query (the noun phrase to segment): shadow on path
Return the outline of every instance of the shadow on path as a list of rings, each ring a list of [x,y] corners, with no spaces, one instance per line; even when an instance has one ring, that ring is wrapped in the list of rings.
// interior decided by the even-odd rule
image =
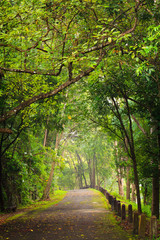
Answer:
[[[81,190],[69,191],[66,196],[62,201],[55,205],[44,210],[34,210],[27,212],[24,216],[8,222],[0,226],[0,239],[19,240],[64,240],[62,239],[71,240],[76,240],[80,239],[91,240],[126,240],[130,238],[120,227],[116,225],[112,213],[106,209],[102,195],[97,191],[88,190],[88,189],[86,190]]]

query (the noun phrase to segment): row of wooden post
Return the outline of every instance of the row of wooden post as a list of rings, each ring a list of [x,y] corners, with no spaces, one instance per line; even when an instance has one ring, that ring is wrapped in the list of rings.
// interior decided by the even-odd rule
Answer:
[[[133,212],[132,209],[132,205],[128,205],[128,219],[127,219],[129,223],[133,223],[133,234],[139,235],[141,237],[145,237],[146,222],[146,218],[145,214],[138,215],[140,214],[137,212]],[[122,204],[121,206],[121,202],[116,200],[116,198],[112,196],[109,192],[101,187],[99,189],[96,187],[97,190],[101,191],[106,197],[110,204],[113,212],[114,210],[120,218],[121,217],[122,220],[126,220],[126,209],[125,204]],[[152,216],[150,222],[150,238],[151,240],[154,236],[156,239],[157,235],[157,220],[156,216]]]

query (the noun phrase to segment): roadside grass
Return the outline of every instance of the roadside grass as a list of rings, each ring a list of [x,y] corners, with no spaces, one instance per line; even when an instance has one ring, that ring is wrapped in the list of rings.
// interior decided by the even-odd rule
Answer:
[[[43,210],[56,204],[62,200],[66,195],[67,191],[58,190],[54,192],[55,193],[50,195],[50,199],[46,201],[40,200],[38,200],[29,205],[23,206],[24,207],[20,207],[16,210],[18,211],[16,214],[16,212],[10,215],[13,215],[9,217],[6,220],[8,221],[13,220],[26,214],[26,212],[28,212],[34,210]],[[1,217],[1,213],[0,215]]]
[[[108,202],[107,200],[106,202],[106,199],[104,195],[105,194],[103,194],[99,191],[95,189],[89,188],[91,190],[95,192],[96,193],[98,194],[94,197],[93,201],[97,201],[95,200],[100,197],[103,203],[103,207],[108,210],[110,208]]]
[[[50,199],[48,200],[39,200],[35,201],[31,204],[24,206],[20,207],[19,209],[29,208],[30,209],[34,209],[43,207],[46,208],[57,203],[62,200],[65,196],[67,192],[68,191],[57,190],[55,191],[53,192],[55,193],[50,194]]]

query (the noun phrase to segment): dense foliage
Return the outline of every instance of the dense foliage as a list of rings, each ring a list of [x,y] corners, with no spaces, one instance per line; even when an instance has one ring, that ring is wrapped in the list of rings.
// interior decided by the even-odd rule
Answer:
[[[139,212],[141,212],[141,200],[143,195],[144,203],[152,204],[152,214],[159,217],[160,128],[160,67],[159,57],[160,37],[160,26],[159,1],[145,0],[116,1],[82,0],[65,1],[61,0],[52,1],[46,0],[32,1],[18,0],[1,0],[0,5],[0,110],[0,199],[1,210],[39,198],[48,198],[51,187],[71,188],[101,185],[112,190],[117,182],[120,194],[124,194],[123,182],[126,182],[126,194],[129,199],[132,184],[132,199],[135,199],[135,188]]]

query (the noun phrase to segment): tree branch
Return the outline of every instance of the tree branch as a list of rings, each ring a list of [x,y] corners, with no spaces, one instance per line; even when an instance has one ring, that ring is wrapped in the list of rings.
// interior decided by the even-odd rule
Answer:
[[[13,69],[2,67],[0,67],[0,71],[1,70],[12,72],[24,73],[28,73],[33,75],[37,74],[38,75],[43,75],[54,76],[58,76],[61,72],[64,65],[65,64],[62,64],[59,69],[57,73],[51,72],[51,70],[45,71],[47,72],[39,71],[35,71],[26,69],[22,70],[24,69]]]
[[[2,122],[17,114],[20,111],[29,106],[33,103],[38,101],[39,100],[51,97],[62,91],[64,89],[68,87],[74,83],[78,82],[81,78],[87,76],[96,69],[99,64],[107,52],[103,51],[96,63],[93,67],[89,67],[87,70],[82,72],[76,77],[71,80],[69,80],[64,83],[55,89],[49,92],[40,94],[34,97],[23,102],[19,105],[6,113],[2,116],[0,118],[0,122]]]
[[[0,128],[0,133],[5,133],[12,134],[13,133],[12,130],[11,130],[7,128]]]
[[[131,116],[133,120],[134,120],[138,127],[144,134],[145,135],[147,136],[147,133],[144,129],[140,124],[133,114]]]

